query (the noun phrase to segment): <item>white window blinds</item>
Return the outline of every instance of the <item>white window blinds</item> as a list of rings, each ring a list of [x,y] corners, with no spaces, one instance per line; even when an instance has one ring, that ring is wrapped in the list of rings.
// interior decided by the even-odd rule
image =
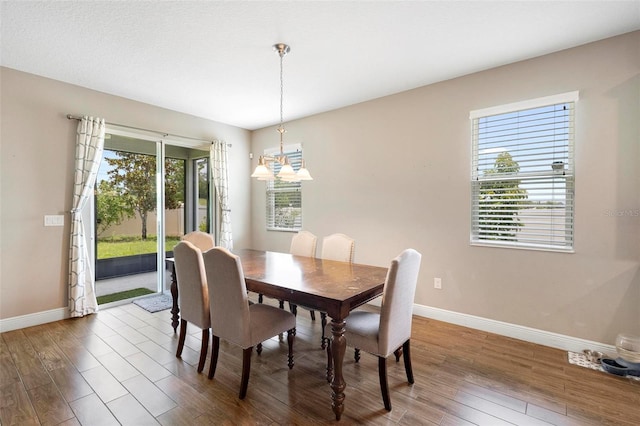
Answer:
[[[574,129],[574,106],[577,99],[577,91],[566,94],[472,112],[472,191],[471,243],[475,245],[488,245],[564,251],[572,251],[574,234],[574,158],[573,151]]]
[[[276,178],[275,180],[267,181],[266,189],[267,207],[267,230],[292,231],[298,231],[302,229],[302,186],[300,181],[296,182],[286,182]],[[283,153],[288,157],[293,170],[297,172],[301,165],[302,155],[301,144],[286,146]],[[280,171],[281,165],[276,161],[268,163],[275,176]],[[271,151],[265,151],[265,155],[279,155],[279,149],[277,152]]]

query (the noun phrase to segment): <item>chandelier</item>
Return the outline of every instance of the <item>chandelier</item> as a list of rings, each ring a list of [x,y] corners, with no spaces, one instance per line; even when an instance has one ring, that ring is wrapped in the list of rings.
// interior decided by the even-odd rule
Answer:
[[[276,130],[278,131],[280,140],[280,155],[276,156],[263,155],[259,157],[259,162],[251,176],[261,180],[271,180],[276,179],[272,171],[268,166],[269,162],[277,162],[282,166],[276,177],[284,181],[291,182],[295,182],[303,180],[313,180],[305,165],[304,158],[297,173],[291,165],[288,157],[284,155],[283,144],[283,136],[286,131],[283,124],[283,59],[286,54],[290,52],[290,46],[279,42],[272,47],[276,50],[280,58],[280,125]]]

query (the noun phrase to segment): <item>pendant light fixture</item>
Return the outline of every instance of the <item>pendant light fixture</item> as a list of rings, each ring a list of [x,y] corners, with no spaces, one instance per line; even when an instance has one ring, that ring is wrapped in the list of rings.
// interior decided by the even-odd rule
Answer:
[[[255,177],[259,180],[271,180],[275,179],[272,171],[268,166],[268,162],[272,162],[277,161],[282,166],[277,176],[281,180],[289,182],[294,182],[304,180],[313,180],[305,165],[304,158],[301,162],[301,166],[296,173],[291,165],[288,157],[284,155],[283,142],[283,136],[286,131],[283,124],[283,59],[286,54],[290,52],[290,47],[283,43],[277,43],[273,47],[280,57],[280,124],[277,130],[280,135],[280,156],[270,156],[264,155],[259,157],[259,162],[251,177]]]

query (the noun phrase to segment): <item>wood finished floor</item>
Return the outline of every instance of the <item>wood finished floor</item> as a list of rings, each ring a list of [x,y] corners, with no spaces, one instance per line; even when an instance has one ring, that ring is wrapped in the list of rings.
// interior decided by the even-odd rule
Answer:
[[[242,401],[238,399],[242,351],[238,348],[222,343],[216,376],[212,381],[196,371],[201,331],[191,325],[182,359],[175,358],[177,338],[170,326],[170,311],[151,314],[132,304],[101,311],[95,315],[2,333],[0,343],[0,425],[106,425],[117,424],[136,425],[155,424],[172,425],[237,424],[244,425],[317,424],[336,423],[330,408],[329,388],[325,380],[325,352],[319,348],[320,321],[311,322],[307,311],[300,311],[295,346],[295,367],[290,372],[286,365],[286,341],[279,341],[277,337],[266,342],[261,357],[254,353],[247,397]],[[379,389],[376,358],[363,353],[359,364],[354,363],[352,350],[348,349],[345,361],[346,405],[341,424],[456,425],[640,425],[640,383],[567,364],[566,352],[432,320],[414,317],[412,351],[415,385],[407,385],[403,364],[388,359],[389,382],[393,411],[384,411]]]

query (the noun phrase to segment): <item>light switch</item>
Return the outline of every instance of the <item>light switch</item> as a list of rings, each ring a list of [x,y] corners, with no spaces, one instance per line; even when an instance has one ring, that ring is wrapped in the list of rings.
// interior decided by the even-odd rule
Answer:
[[[52,226],[64,226],[64,215],[45,215],[44,218],[44,225],[45,227]]]

